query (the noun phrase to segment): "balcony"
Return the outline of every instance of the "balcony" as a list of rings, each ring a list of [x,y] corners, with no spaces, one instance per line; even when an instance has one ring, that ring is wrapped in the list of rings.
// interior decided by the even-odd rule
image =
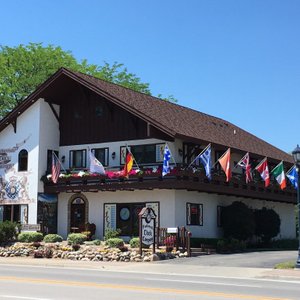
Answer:
[[[234,173],[229,183],[225,182],[225,175],[221,172],[217,172],[213,173],[211,182],[207,179],[203,171],[197,170],[186,170],[180,167],[174,167],[167,176],[161,177],[161,168],[147,168],[137,171],[133,170],[127,179],[123,176],[121,171],[108,171],[106,175],[90,174],[86,172],[81,172],[74,174],[66,174],[61,176],[55,185],[51,179],[43,178],[44,184],[44,193],[56,193],[65,192],[69,193],[86,192],[134,190],[171,189],[213,193],[221,195],[230,195],[249,198],[275,201],[279,202],[296,203],[296,192],[290,185],[282,192],[276,182],[272,180],[271,185],[267,188],[264,187],[264,182],[258,179],[246,185],[244,175]]]

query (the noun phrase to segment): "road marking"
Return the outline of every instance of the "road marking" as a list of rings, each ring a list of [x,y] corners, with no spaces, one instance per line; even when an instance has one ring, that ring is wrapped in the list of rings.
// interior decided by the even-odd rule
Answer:
[[[27,297],[21,296],[5,295],[0,295],[1,299],[4,298],[18,299],[37,300],[51,300],[47,298],[37,298]]]
[[[179,280],[156,278],[144,278],[144,280],[155,281],[161,281],[172,282],[189,283],[202,284],[215,285],[230,286],[247,287],[260,288],[263,286],[259,285],[251,285],[241,284],[223,283],[213,282],[205,281],[201,281],[183,280]]]
[[[60,285],[71,286],[90,287],[104,289],[121,289],[131,291],[139,291],[146,292],[175,294],[196,295],[203,295],[211,297],[220,297],[234,299],[239,299],[262,300],[291,300],[286,298],[271,297],[240,294],[217,292],[204,291],[186,290],[179,289],[161,288],[150,287],[138,286],[122,285],[116,284],[105,284],[89,282],[68,281],[60,280],[43,279],[33,278],[22,278],[10,276],[0,276],[0,281],[7,281],[28,283],[39,284],[45,284]]]

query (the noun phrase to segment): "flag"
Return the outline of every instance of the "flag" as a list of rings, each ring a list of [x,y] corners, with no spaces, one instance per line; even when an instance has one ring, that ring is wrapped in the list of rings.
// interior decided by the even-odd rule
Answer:
[[[296,166],[295,164],[286,174],[287,178],[288,178],[295,189],[299,188],[298,187],[298,175],[299,177]]]
[[[61,164],[58,158],[54,152],[52,152],[52,176],[51,176],[53,183],[57,183],[60,173],[61,168]]]
[[[199,159],[202,164],[203,164],[206,174],[206,175],[210,181],[211,179],[211,145],[209,144],[205,150],[199,155]]]
[[[164,150],[163,165],[162,176],[164,176],[170,172],[169,160],[171,159],[171,154],[169,149],[166,143]]]
[[[251,170],[251,166],[250,161],[249,152],[245,153],[247,154],[236,164],[245,170],[246,182],[247,183],[251,182],[253,180]]]
[[[281,161],[271,172],[272,176],[273,175],[280,186],[280,187],[283,191],[284,188],[286,188],[286,182],[284,170],[283,163],[283,161]]]
[[[105,175],[105,170],[103,166],[99,160],[95,157],[91,150],[89,151],[90,165],[89,171],[92,173],[98,173],[104,175]]]
[[[128,178],[129,174],[132,169],[133,165],[133,156],[131,152],[128,152],[126,156],[126,159],[123,172],[123,175]]]
[[[226,182],[230,182],[229,181],[231,177],[230,160],[230,148],[228,148],[228,150],[223,154],[221,158],[218,159],[218,161],[220,164],[222,168],[225,173],[226,177]]]
[[[267,160],[267,158],[265,158],[256,166],[255,170],[256,170],[260,173],[261,177],[265,182],[265,187],[268,187],[270,183],[270,177],[268,165]]]

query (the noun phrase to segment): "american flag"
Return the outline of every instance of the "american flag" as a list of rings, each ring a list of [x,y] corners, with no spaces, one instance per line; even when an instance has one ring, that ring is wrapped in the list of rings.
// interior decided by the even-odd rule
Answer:
[[[58,158],[55,154],[56,153],[52,152],[52,179],[53,183],[57,183],[60,173],[61,168],[61,164]]]
[[[245,170],[246,179],[246,183],[248,183],[252,181],[253,180],[252,176],[250,160],[249,153],[248,151],[246,154],[237,164]]]

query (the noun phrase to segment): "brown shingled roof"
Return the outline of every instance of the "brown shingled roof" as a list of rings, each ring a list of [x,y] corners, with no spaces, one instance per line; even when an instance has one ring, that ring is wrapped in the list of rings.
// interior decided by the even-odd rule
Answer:
[[[97,78],[84,74],[64,69],[61,69],[51,77],[24,101],[29,103],[38,96],[40,90],[42,91],[44,84],[46,88],[54,81],[58,79],[61,74],[67,75],[82,84],[112,101],[116,104],[133,113],[160,129],[174,137],[182,138],[187,141],[190,140],[202,142],[209,142],[247,152],[293,163],[292,157],[285,152],[260,139],[244,130],[222,119],[193,110],[174,103],[159,99]],[[3,127],[6,118],[0,122],[0,131]]]

